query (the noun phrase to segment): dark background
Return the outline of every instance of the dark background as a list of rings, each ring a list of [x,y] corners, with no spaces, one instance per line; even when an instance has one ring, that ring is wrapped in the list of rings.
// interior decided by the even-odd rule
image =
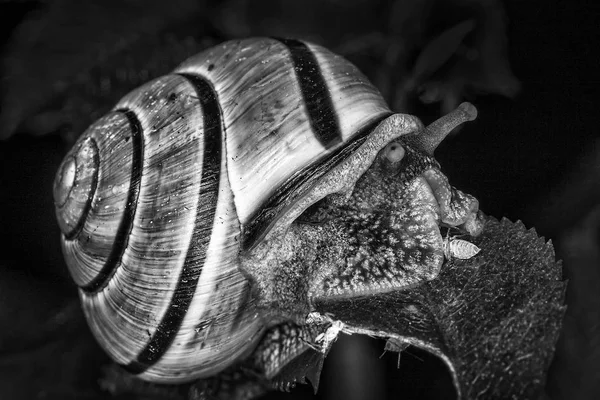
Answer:
[[[600,13],[595,1],[561,2],[426,1],[427,11],[413,1],[267,1],[251,4],[246,1],[151,2],[129,1],[90,2],[88,6],[65,0],[54,2],[0,2],[2,71],[0,106],[0,170],[0,398],[104,398],[97,385],[98,369],[107,362],[90,337],[76,305],[76,290],[68,278],[59,246],[59,233],[54,217],[51,189],[56,167],[78,133],[129,89],[172,68],[190,54],[229,38],[254,35],[296,36],[316,41],[347,56],[376,83],[397,111],[416,113],[427,123],[440,116],[440,104],[422,105],[416,92],[403,90],[403,79],[410,74],[420,52],[438,34],[464,18],[473,18],[477,27],[464,41],[465,45],[480,48],[481,62],[467,63],[457,54],[424,80],[456,81],[460,77],[467,82],[458,93],[476,104],[479,118],[444,142],[436,154],[454,185],[476,196],[486,214],[522,221],[555,243],[569,283],[565,327],[548,377],[547,392],[551,399],[591,399],[600,397],[600,205],[600,140],[598,136],[599,113],[596,106],[599,86],[598,24]],[[383,353],[383,342],[365,338],[341,337],[327,361],[318,396],[325,399],[350,398],[454,398],[445,365],[433,357],[413,349],[403,352],[400,370],[396,370],[396,355]],[[270,394],[268,398],[310,398],[312,391],[307,385],[287,394]],[[110,74],[118,68],[149,73],[120,81]],[[511,71],[521,85],[517,93],[502,93]],[[399,43],[405,52],[390,61],[390,55]],[[489,66],[499,60],[511,64],[508,70]],[[111,82],[110,88],[101,85],[103,78]],[[500,21],[499,28],[486,29]]]

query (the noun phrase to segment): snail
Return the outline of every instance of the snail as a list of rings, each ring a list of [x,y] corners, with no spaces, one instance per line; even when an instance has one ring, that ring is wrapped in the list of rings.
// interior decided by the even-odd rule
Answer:
[[[254,38],[227,42],[193,56],[168,75],[155,79],[126,95],[110,112],[89,126],[62,161],[54,183],[55,206],[66,263],[79,292],[86,319],[97,340],[116,363],[145,380],[162,383],[181,383],[214,375],[250,354],[266,333],[287,321],[303,321],[315,299],[368,294],[405,287],[435,278],[444,259],[440,225],[451,226],[476,236],[484,226],[477,199],[452,187],[433,156],[434,149],[454,127],[477,116],[475,108],[467,103],[425,128],[416,116],[392,113],[379,92],[350,62],[320,46],[293,39]]]

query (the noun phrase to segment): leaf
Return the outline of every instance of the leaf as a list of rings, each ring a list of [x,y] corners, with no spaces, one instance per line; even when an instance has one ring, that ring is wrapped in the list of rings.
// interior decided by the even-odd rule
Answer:
[[[327,352],[322,352],[312,345],[317,335],[323,331],[323,326],[301,326],[291,323],[283,323],[268,331],[261,340],[258,346],[247,359],[212,378],[201,380],[192,384],[189,396],[191,400],[201,399],[220,400],[249,400],[272,390],[289,391],[298,383],[307,383],[308,378],[316,393],[319,383],[319,379]]]
[[[326,326],[312,325],[299,326],[291,323],[286,323],[278,326],[268,332],[262,340],[250,359],[250,363],[256,371],[260,371],[262,376],[269,380],[271,387],[281,390],[288,390],[298,383],[305,383],[309,380],[316,392],[318,388],[320,376],[327,351],[323,352],[312,345],[319,334],[325,330]]]
[[[482,249],[478,255],[468,260],[451,260],[445,264],[439,277],[414,289],[366,297],[333,301],[323,301],[316,305],[319,312],[332,314],[335,319],[343,322],[345,331],[392,339],[391,347],[398,347],[398,343],[410,344],[438,355],[448,366],[461,399],[490,398],[535,398],[541,395],[545,381],[545,375],[551,360],[565,310],[564,297],[566,283],[561,280],[561,264],[555,261],[553,246],[538,237],[533,230],[526,230],[521,222],[512,223],[505,219],[499,222],[491,219],[482,235],[470,240]]]

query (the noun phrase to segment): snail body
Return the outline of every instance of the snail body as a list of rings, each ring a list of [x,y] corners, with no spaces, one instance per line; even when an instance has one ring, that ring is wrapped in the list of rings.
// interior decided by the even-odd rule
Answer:
[[[298,259],[299,244],[316,239],[327,224],[343,233],[344,246],[329,230],[322,242],[341,251],[364,221],[357,216],[366,198],[384,208],[392,205],[376,200],[385,194],[379,182],[384,174],[409,205],[428,212],[402,213],[394,223],[384,219],[391,229],[402,231],[398,252],[407,242],[421,249],[409,255],[421,257],[423,269],[411,260],[416,274],[396,276],[387,287],[379,281],[335,285],[336,277],[344,277],[339,265],[326,265],[303,284],[302,309],[310,308],[310,298],[387,290],[434,278],[444,258],[438,224],[456,226],[476,235],[480,230],[477,200],[451,187],[433,157],[433,149],[454,126],[474,118],[474,107],[467,105],[425,129],[416,117],[391,112],[378,91],[351,63],[319,46],[299,41],[258,38],[224,43],[187,60],[171,74],[156,79],[129,93],[107,114],[87,129],[64,159],[54,183],[55,206],[67,265],[77,286],[88,323],[97,340],[116,362],[147,381],[177,383],[214,375],[250,353],[267,330],[296,313],[276,305],[280,299],[272,293],[279,278],[304,267]],[[347,266],[362,267],[355,253]],[[282,305],[298,303],[298,297],[283,298]],[[411,237],[415,232],[428,238]],[[343,213],[351,209],[352,218]]]

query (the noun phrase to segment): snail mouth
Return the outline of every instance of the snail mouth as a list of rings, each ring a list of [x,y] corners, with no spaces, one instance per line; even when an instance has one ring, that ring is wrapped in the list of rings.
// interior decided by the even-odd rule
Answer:
[[[440,170],[435,168],[432,168],[425,171],[421,176],[421,177],[427,184],[431,190],[438,204],[437,205],[442,209],[446,208],[450,203],[452,197],[450,184],[447,178]]]
[[[479,202],[472,196],[464,193],[452,187],[449,182],[447,177],[437,168],[431,168],[422,173],[420,177],[429,187],[434,197],[439,214],[440,225],[448,227],[456,227],[468,234],[475,236],[479,235],[483,228],[482,215],[479,210]]]

